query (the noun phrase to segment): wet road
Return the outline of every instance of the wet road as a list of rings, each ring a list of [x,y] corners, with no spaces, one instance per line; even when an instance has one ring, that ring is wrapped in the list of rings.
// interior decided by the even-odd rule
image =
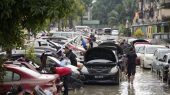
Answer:
[[[137,71],[134,82],[133,84],[130,84],[125,80],[120,83],[120,85],[84,85],[86,86],[82,89],[74,91],[70,91],[69,94],[70,95],[170,95],[170,89],[166,84],[161,82],[156,76],[157,75],[153,73],[149,70],[144,70],[139,67],[137,67]]]

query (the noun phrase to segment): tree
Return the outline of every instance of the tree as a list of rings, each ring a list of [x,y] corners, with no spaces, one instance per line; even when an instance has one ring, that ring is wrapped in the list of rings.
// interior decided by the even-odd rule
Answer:
[[[16,47],[18,46],[22,46],[24,43],[24,38],[25,40],[23,29],[27,29],[29,32],[33,32],[34,33],[40,30],[43,30],[52,20],[57,19],[61,19],[67,16],[70,12],[72,6],[75,2],[75,0],[0,0],[0,46],[7,52],[7,56],[8,58],[11,57],[11,50]],[[3,62],[0,62],[0,71],[1,71],[3,71],[1,67],[1,64],[3,64]],[[0,75],[1,76],[3,76],[3,73],[1,72]]]
[[[17,47],[15,46],[19,46],[23,45],[24,41],[23,40],[24,38],[22,29],[26,29],[30,32],[36,32],[43,29],[46,25],[49,25],[46,23],[50,23],[49,20],[56,19],[60,19],[67,16],[70,12],[70,10],[72,6],[75,2],[75,0],[1,0],[0,3],[0,46],[2,46],[7,52],[9,56],[11,53],[11,49]]]
[[[69,28],[73,28],[73,20],[77,20],[78,18],[82,18],[83,15],[85,11],[85,5],[84,2],[82,0],[75,0],[76,2],[73,4],[73,6],[71,7],[71,11],[70,14],[67,17],[69,21]],[[81,19],[82,20],[82,19]],[[82,21],[81,22],[82,22]]]
[[[123,4],[119,4],[115,7],[114,11],[113,9],[110,13],[108,13],[109,20],[108,18],[108,24],[111,26],[115,25],[113,26],[117,25],[117,26],[121,24],[124,24],[124,22],[126,18],[125,19],[126,16],[124,6],[121,5]]]
[[[121,3],[123,1],[121,0],[96,0],[96,1],[93,6],[92,12],[93,14],[92,13],[92,18],[95,19],[100,20],[101,24],[106,24],[107,26],[108,22],[108,16],[109,18],[108,13],[109,13],[113,10],[115,9],[116,5]]]
[[[135,33],[134,31],[134,36],[138,38],[140,38],[144,36],[144,34],[141,29],[142,28],[137,28],[139,29],[136,29]]]
[[[91,7],[92,5],[93,0],[82,0],[84,3],[86,7],[87,9],[87,7]]]
[[[133,16],[135,13],[135,11],[137,7],[135,4],[135,1],[133,0],[123,0],[122,3],[117,5],[114,10],[111,11],[108,16],[109,16],[109,21],[108,21],[110,25],[114,25],[112,24],[116,25],[125,24],[126,20],[130,21],[130,23],[132,23],[133,17]]]

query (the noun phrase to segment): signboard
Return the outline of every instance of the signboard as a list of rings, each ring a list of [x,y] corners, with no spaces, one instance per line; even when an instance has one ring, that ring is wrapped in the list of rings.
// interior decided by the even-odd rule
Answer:
[[[83,24],[86,25],[99,25],[100,23],[100,21],[98,20],[83,20]]]

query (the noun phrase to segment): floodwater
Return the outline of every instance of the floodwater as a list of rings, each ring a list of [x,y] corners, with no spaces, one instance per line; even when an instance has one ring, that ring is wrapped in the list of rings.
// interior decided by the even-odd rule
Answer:
[[[126,80],[124,80],[119,84],[121,85],[106,85],[108,84],[93,85],[91,84],[85,85],[85,87],[79,90],[69,91],[69,95],[170,95],[170,87],[168,87],[166,83],[160,82],[162,81],[158,79],[155,73],[153,73],[149,70],[144,70],[139,67],[137,67],[137,72],[135,76],[135,79],[133,84],[128,83]]]

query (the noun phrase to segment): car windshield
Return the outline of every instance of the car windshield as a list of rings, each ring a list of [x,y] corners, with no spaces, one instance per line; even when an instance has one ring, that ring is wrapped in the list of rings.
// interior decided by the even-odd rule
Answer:
[[[164,47],[147,47],[146,49],[146,53],[149,54],[154,54],[155,50],[157,50],[159,48],[166,48]]]
[[[145,47],[143,46],[135,46],[135,52],[138,53],[140,52],[140,48]]]
[[[160,52],[158,56],[158,58],[163,58],[164,55],[168,53],[170,53],[170,50],[164,50]]]
[[[61,64],[61,63],[58,59],[54,58],[56,57],[48,56],[50,59],[56,63]]]

